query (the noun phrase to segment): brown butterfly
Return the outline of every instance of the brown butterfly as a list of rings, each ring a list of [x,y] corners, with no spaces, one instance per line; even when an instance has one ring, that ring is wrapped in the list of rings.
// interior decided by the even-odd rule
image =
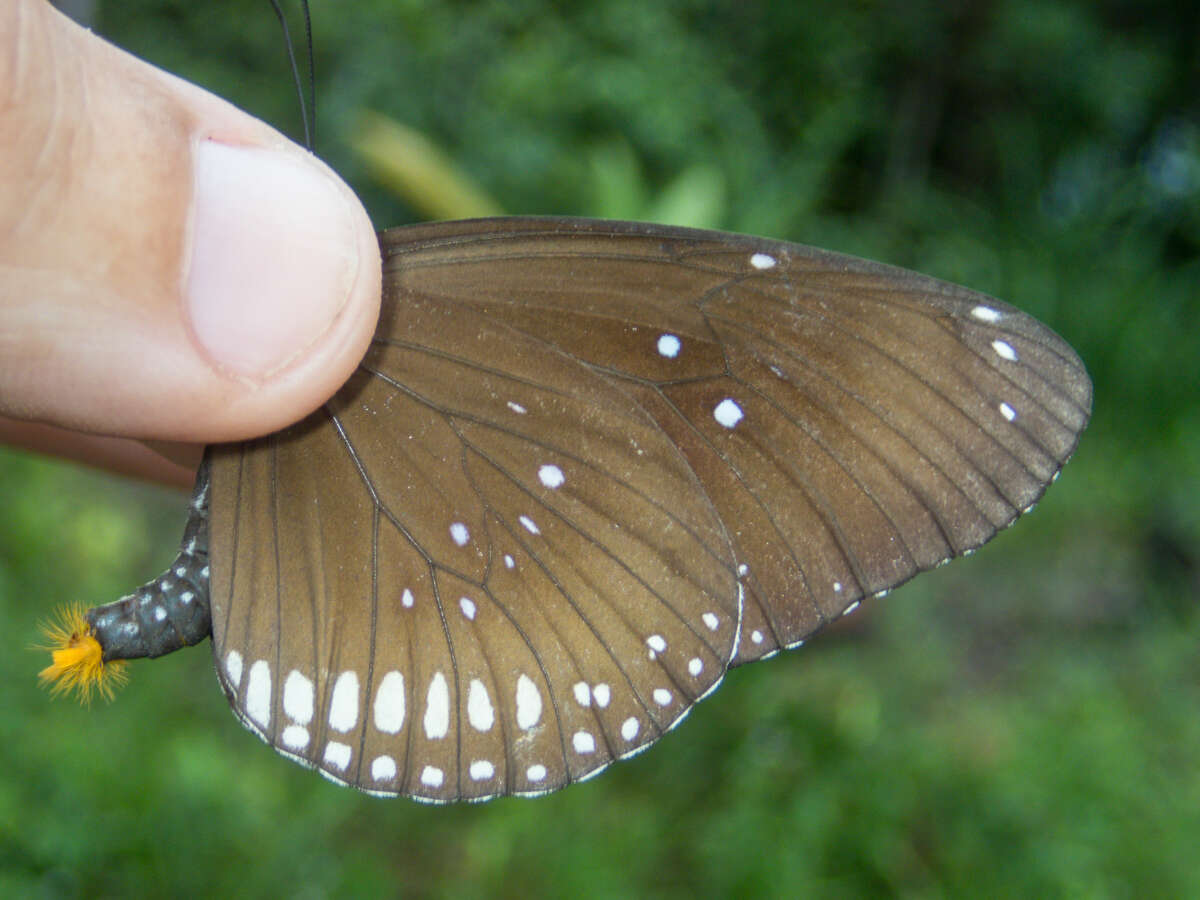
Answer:
[[[552,791],[648,747],[718,685],[728,668],[802,643],[822,626],[922,571],[978,547],[1033,506],[1073,452],[1091,411],[1091,382],[1073,349],[1038,321],[990,297],[903,270],[793,244],[705,231],[595,220],[502,218],[417,226],[384,232],[384,306],[373,344],[354,375],[324,407],[298,424],[258,440],[208,449],[179,559],[166,574],[116,604],[88,612],[86,630],[108,660],[161,654],[204,638],[211,632],[219,680],[240,720],[281,753],[366,792],[440,802]]]

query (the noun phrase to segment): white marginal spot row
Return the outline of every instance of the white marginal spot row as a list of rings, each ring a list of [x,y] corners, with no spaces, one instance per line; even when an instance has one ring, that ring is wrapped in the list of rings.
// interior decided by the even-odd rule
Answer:
[[[298,670],[290,671],[283,685],[282,709],[291,721],[280,737],[285,748],[298,751],[307,747],[311,739],[308,728],[315,712],[314,682]],[[406,717],[405,676],[394,669],[381,677],[372,708],[375,727],[384,734],[399,734]],[[356,672],[348,670],[338,674],[331,693],[329,723],[333,730],[348,733],[358,724],[360,683]],[[451,710],[448,684],[443,672],[437,670],[429,682],[423,724],[426,737],[435,741],[448,736]],[[271,671],[265,659],[251,665],[246,690],[246,713],[257,724],[265,729],[270,721]],[[519,728],[528,731],[536,727],[542,718],[543,698],[534,680],[522,672],[516,685],[516,717]],[[466,705],[468,722],[476,731],[487,732],[495,726],[496,709],[483,682],[477,678],[470,680]],[[579,706],[608,707],[612,697],[610,685],[602,682],[592,685],[580,680],[571,687]],[[323,763],[327,768],[340,772],[348,771],[353,754],[351,745],[331,739],[324,748]],[[394,757],[382,754],[371,761],[370,776],[375,782],[388,782],[397,778],[398,766]],[[597,749],[595,734],[581,729],[571,736],[571,746],[578,755],[592,755]],[[497,774],[493,761],[475,758],[468,767],[468,777],[477,782],[490,780]],[[427,764],[419,774],[422,786],[441,789],[445,782],[445,771]],[[235,686],[241,682],[243,659],[237,651],[228,651],[225,660],[226,673]],[[619,733],[626,742],[634,743],[640,732],[640,721],[631,715],[622,722]],[[526,779],[532,784],[543,783],[550,773],[543,764],[532,764],[525,770]],[[665,708],[675,699],[670,690],[660,687],[651,692],[655,703]],[[646,640],[653,653],[666,651],[666,640],[656,633]],[[705,666],[698,656],[688,661],[688,671],[698,677]],[[715,630],[718,623],[715,614],[706,613],[705,623]]]
[[[997,322],[1001,318],[1001,314],[993,308],[982,305],[977,305],[971,311],[971,315],[978,320],[991,324]]]
[[[760,270],[765,270],[773,268],[777,265],[777,260],[768,254],[760,252],[756,252],[750,258],[750,263],[753,268]]]

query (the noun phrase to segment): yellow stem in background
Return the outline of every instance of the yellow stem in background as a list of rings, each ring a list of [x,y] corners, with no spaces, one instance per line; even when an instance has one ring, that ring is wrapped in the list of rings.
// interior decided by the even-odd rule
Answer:
[[[460,219],[503,215],[500,205],[456,167],[449,157],[424,135],[376,112],[363,111],[350,144],[365,161],[374,176],[404,199],[416,211],[431,220]]]

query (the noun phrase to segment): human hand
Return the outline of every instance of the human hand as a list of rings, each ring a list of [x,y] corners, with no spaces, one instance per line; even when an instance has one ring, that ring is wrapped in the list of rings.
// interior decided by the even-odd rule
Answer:
[[[265,435],[301,418],[334,393],[364,354],[378,316],[381,273],[378,245],[368,216],[348,187],[320,161],[271,128],[214,96],[130,56],[66,19],[43,0],[4,0],[0,5],[0,440],[178,484],[189,484],[203,444]]]

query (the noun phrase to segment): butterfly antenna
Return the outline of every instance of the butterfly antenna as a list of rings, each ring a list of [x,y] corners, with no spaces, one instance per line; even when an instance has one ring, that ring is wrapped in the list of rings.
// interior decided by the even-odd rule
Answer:
[[[310,11],[308,0],[301,0],[304,18],[308,66],[307,64],[309,102],[306,103],[303,81],[300,75],[286,18],[278,0],[269,0],[282,28],[289,62],[300,106],[306,147],[310,152],[314,150],[315,124],[315,86],[314,59]]]

